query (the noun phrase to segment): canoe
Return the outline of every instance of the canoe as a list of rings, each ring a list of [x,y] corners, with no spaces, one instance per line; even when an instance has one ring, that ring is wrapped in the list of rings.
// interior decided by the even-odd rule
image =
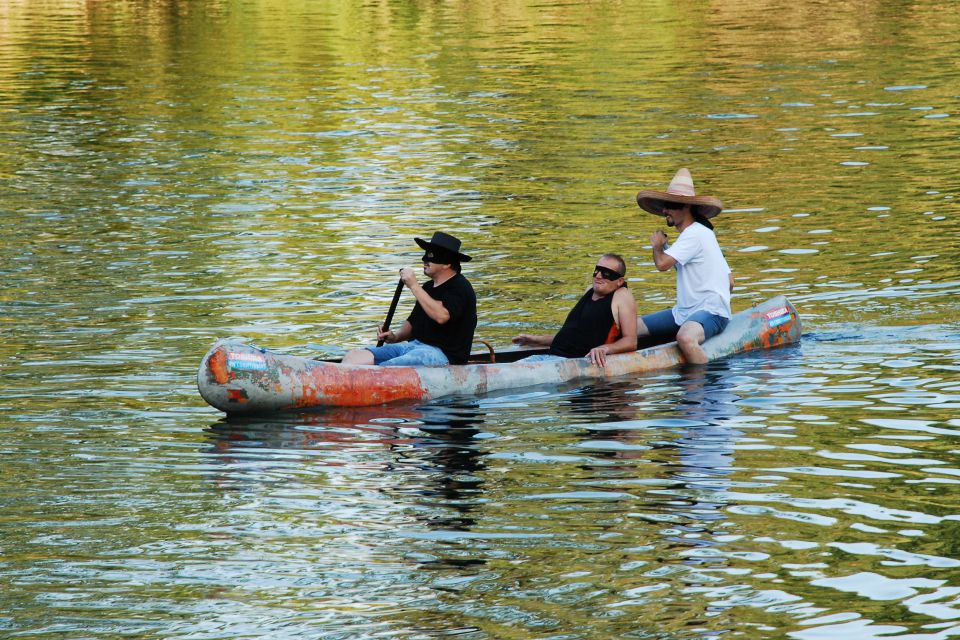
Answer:
[[[608,356],[606,367],[596,367],[586,357],[532,363],[512,361],[537,352],[532,350],[516,350],[472,356],[469,364],[440,367],[382,367],[370,365],[350,365],[286,354],[249,344],[240,339],[218,340],[204,357],[197,372],[199,393],[208,404],[229,414],[244,414],[317,410],[327,407],[369,406],[400,401],[423,401],[448,395],[478,395],[500,390],[589,379],[612,378],[674,367],[685,362],[675,342],[643,348],[633,352]],[[725,331],[704,342],[703,347],[711,361],[747,351],[772,348],[800,341],[801,321],[793,305],[784,296],[778,296],[752,308],[735,314]]]

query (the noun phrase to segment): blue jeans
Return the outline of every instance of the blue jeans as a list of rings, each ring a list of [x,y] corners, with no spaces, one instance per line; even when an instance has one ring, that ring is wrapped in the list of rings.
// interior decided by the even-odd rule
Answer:
[[[567,359],[561,356],[550,354],[537,354],[518,360],[518,362],[524,362],[528,363],[561,360]]]
[[[671,309],[665,310],[642,316],[643,321],[649,331],[651,336],[659,340],[675,340],[680,327],[675,323]],[[703,311],[697,311],[686,320],[696,322],[704,328],[705,340],[724,331],[729,322],[728,318]]]
[[[375,364],[385,366],[444,366],[449,364],[449,360],[441,349],[415,340],[411,341],[388,344],[378,347],[366,347],[373,355]]]

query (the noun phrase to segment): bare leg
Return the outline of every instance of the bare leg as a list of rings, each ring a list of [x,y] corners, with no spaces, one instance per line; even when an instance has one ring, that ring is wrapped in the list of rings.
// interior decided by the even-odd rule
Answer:
[[[637,336],[638,338],[650,336],[650,332],[643,320],[641,316],[638,316],[637,321],[637,329],[638,331]]]
[[[374,365],[374,358],[373,353],[366,349],[360,348],[362,349],[354,349],[346,353],[341,362],[343,364],[353,364]]]
[[[694,321],[687,321],[681,327],[677,335],[677,343],[687,362],[691,364],[705,364],[709,361],[705,352],[700,346],[705,340],[705,333],[702,325]]]

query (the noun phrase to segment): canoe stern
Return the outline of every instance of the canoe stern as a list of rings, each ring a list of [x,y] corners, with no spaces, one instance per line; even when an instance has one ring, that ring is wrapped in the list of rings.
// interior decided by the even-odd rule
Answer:
[[[734,315],[727,327],[723,332],[704,343],[703,348],[711,361],[730,355],[758,349],[768,349],[794,343],[801,339],[802,327],[799,315],[793,305],[783,296],[777,296],[746,311]]]

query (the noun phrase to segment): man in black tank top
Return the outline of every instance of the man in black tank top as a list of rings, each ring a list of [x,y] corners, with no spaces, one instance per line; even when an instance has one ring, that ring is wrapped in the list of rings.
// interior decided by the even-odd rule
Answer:
[[[593,284],[571,310],[559,332],[552,335],[521,334],[513,338],[514,343],[522,345],[549,347],[548,356],[532,356],[537,359],[587,357],[597,366],[606,366],[606,355],[635,351],[637,347],[637,316],[635,300],[626,285],[625,276],[626,268],[623,260],[618,254],[604,254],[597,263],[593,275]]]

